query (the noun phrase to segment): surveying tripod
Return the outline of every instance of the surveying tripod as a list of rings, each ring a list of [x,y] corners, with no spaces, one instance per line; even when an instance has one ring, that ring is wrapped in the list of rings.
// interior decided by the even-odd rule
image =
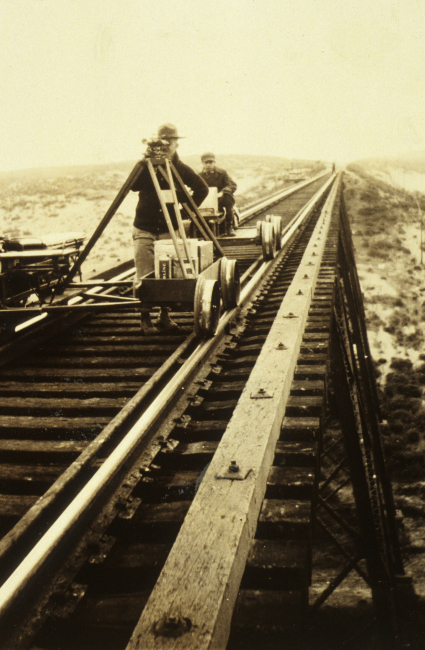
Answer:
[[[220,316],[221,304],[225,310],[236,308],[239,302],[240,292],[240,280],[237,260],[226,258],[222,249],[214,234],[200,212],[172,162],[165,154],[166,141],[156,140],[150,142],[144,158],[137,163],[115,199],[65,278],[56,288],[57,293],[63,292],[80,270],[82,264],[123,201],[133,187],[143,171],[147,169],[163,213],[181,271],[181,278],[154,278],[149,275],[143,278],[137,290],[137,299],[121,299],[119,306],[116,301],[110,303],[110,309],[146,306],[173,306],[187,309],[194,312],[194,323],[196,335],[211,336],[215,333]],[[184,218],[189,219],[204,240],[211,241],[218,258],[197,274],[196,269],[191,256],[183,222]],[[184,259],[182,247],[179,243],[170,213],[170,207],[174,209],[178,230],[186,259]],[[109,304],[105,303],[102,308],[107,309]],[[66,309],[73,310],[70,304]],[[164,182],[169,187],[163,188]],[[180,202],[177,194],[179,190]]]
[[[167,205],[168,199],[171,194],[180,234],[188,260],[190,260],[184,228],[182,214],[191,220],[204,239],[211,240],[219,256],[223,256],[224,252],[212,231],[197,207],[172,162],[163,155],[157,156],[163,152],[149,144],[146,156],[141,161],[137,162],[135,166],[116,197],[62,283],[61,290],[68,286],[80,269],[82,264],[115,214],[121,204],[142,172],[147,166],[165,218],[178,258],[184,278],[188,277],[177,242]],[[181,189],[187,200],[180,208],[176,192],[176,185]],[[167,182],[169,186],[167,195],[159,184],[157,174],[161,175]]]

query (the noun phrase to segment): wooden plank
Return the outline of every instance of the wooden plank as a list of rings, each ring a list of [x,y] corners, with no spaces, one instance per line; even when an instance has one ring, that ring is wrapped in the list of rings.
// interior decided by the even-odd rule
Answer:
[[[45,466],[8,464],[2,463],[0,466],[0,483],[4,483],[18,481],[28,481],[28,483],[32,485],[35,483],[51,483],[66,469],[66,465],[54,465]]]
[[[168,357],[176,348],[178,343],[174,344],[166,345],[159,343],[157,344],[143,345],[143,337],[140,337],[140,343],[134,345],[130,343],[126,345],[115,344],[111,345],[81,345],[77,343],[66,345],[53,345],[48,349],[49,355],[57,357],[57,356],[80,355],[106,356],[111,354],[115,356],[133,353],[138,356],[147,354],[164,356]]]
[[[271,499],[311,499],[313,491],[315,476],[314,468],[308,467],[295,467],[285,466],[285,467],[271,466],[267,483],[267,497]]]
[[[304,337],[304,341],[317,340],[321,339],[327,341],[329,340],[329,328],[326,329],[328,330],[321,332],[305,332]]]
[[[140,383],[132,382],[123,382],[118,384],[114,382],[106,383],[89,383],[59,382],[55,383],[39,382],[35,383],[31,382],[0,382],[0,395],[21,395],[24,391],[26,397],[35,396],[41,397],[46,396],[72,396],[79,395],[87,397],[94,396],[102,396],[109,395],[113,397],[125,396],[130,397],[134,395],[140,388]]]
[[[278,441],[274,460],[274,465],[279,466],[292,466],[315,467],[316,461],[317,445],[308,441]]]
[[[328,348],[328,342],[306,340],[308,341],[303,341],[301,348],[301,351],[311,352],[315,352],[326,351]]]
[[[157,500],[165,498],[169,501],[174,500],[180,500],[184,498],[188,499],[193,498],[199,481],[199,471],[181,470],[167,473],[163,472],[155,478],[153,482],[149,479],[142,478],[141,485],[143,498],[149,500]]]
[[[0,413],[6,413],[16,409],[37,412],[51,410],[63,412],[66,411],[73,411],[78,412],[90,410],[101,410],[106,415],[115,412],[124,407],[128,400],[125,398],[103,398],[95,397],[68,399],[63,397],[58,403],[58,399],[46,397],[24,398],[20,397],[3,397],[0,404]]]
[[[311,354],[300,354],[298,358],[298,363],[299,365],[303,364],[307,365],[318,364],[325,364],[328,358],[327,354],[319,352]]]
[[[119,333],[114,325],[106,330],[109,331],[108,342],[123,346],[136,345],[141,349],[145,349],[146,347],[155,345],[162,346],[164,339],[163,335],[141,336],[140,333],[134,332],[130,329],[128,333]],[[70,345],[74,343],[84,345],[95,346],[99,345],[101,346],[105,345],[105,335],[100,336],[98,330],[90,335],[87,331],[85,335],[71,336],[62,342]],[[171,340],[173,344],[179,344],[186,339],[186,334],[182,333],[177,336],[174,334]],[[140,331],[139,322],[139,318],[135,324]],[[62,341],[58,337],[57,341]],[[191,322],[193,325],[193,316]]]
[[[4,440],[0,440],[0,452],[17,453],[28,453],[59,454],[70,453],[79,454],[86,448],[89,443],[85,441],[81,442],[71,441],[60,441],[44,440],[40,441],[34,440],[19,440],[8,439]]]
[[[107,569],[116,569],[120,570],[127,569],[137,569],[142,568],[147,571],[154,565],[163,564],[171,548],[170,544],[153,544],[135,543],[131,544],[116,545],[102,564]]]
[[[39,497],[34,495],[6,495],[0,494],[0,518],[11,518],[16,519],[21,517],[32,507]]]
[[[311,499],[304,500],[298,499],[265,499],[262,505],[260,516],[258,521],[257,534],[259,538],[272,539],[291,539],[310,540],[312,532],[312,508]]]
[[[229,398],[239,397],[244,387],[246,382],[242,380],[236,380],[238,381],[218,382],[209,392],[213,398],[217,398],[225,396]],[[205,399],[208,399],[209,395],[205,394]]]
[[[157,461],[162,468],[172,467],[177,468],[193,468],[203,466],[210,461],[217,448],[217,441],[200,441],[191,443],[180,443],[172,452],[168,452],[166,449],[157,456]]]
[[[304,365],[298,364],[295,370],[294,377],[297,379],[303,379],[307,378],[310,379],[323,377],[326,375],[327,371],[326,365],[314,365],[302,364]]]
[[[243,578],[242,589],[255,589],[306,590],[308,583],[309,550],[307,543],[296,540],[259,540],[255,539],[252,544]]]
[[[232,614],[252,538],[254,534],[283,417],[317,278],[336,191],[333,187],[291,285],[288,290],[224,435],[205,475],[162,572],[126,649],[201,650],[226,647]],[[232,462],[240,469],[240,481],[228,473]],[[179,633],[170,638],[168,624],[174,620]],[[266,399],[255,399],[261,389],[270,396]],[[278,343],[283,341],[286,349],[279,348]],[[312,261],[313,245],[317,253]]]
[[[38,431],[42,437],[48,435],[53,437],[58,435],[59,431],[67,431],[71,435],[76,435],[81,436],[84,432],[97,433],[110,422],[111,418],[103,417],[86,417],[70,418],[48,417],[8,416],[1,416],[0,421],[0,432],[4,434],[12,430],[15,437],[23,434],[27,431],[31,431],[31,435],[37,435]]]
[[[123,381],[134,380],[136,377],[141,378],[150,378],[155,372],[154,368],[134,368],[130,369],[118,368],[111,369],[91,368],[80,369],[72,368],[16,368],[2,368],[0,371],[0,378],[8,378],[29,379],[35,381],[41,381],[48,380],[53,378],[59,381],[64,381],[68,382],[72,379],[79,381]]]
[[[62,369],[73,368],[77,367],[90,369],[94,367],[116,369],[145,367],[158,367],[165,361],[162,356],[151,357],[137,356],[133,355],[129,357],[86,357],[76,358],[72,356],[67,357],[65,356],[60,358],[60,365]],[[25,363],[27,367],[53,367],[58,365],[58,358],[41,356],[32,356],[26,359]]]
[[[306,417],[320,416],[324,408],[323,401],[323,397],[319,395],[311,396],[305,396],[291,395],[287,401],[286,416],[291,417],[297,416]]]
[[[291,395],[310,395],[317,394],[324,395],[324,380],[294,380],[291,387]]]
[[[281,437],[285,440],[298,440],[296,441],[306,440],[310,441],[314,440],[318,437],[320,430],[320,418],[316,417],[284,417],[281,428]]]
[[[141,538],[146,543],[167,543],[174,540],[180,529],[192,501],[173,501],[168,503],[142,503],[137,510],[130,522],[130,520],[117,517],[113,523],[111,529],[111,534],[118,537],[124,536],[128,542],[138,542]]]
[[[199,407],[192,405],[188,407],[188,412],[192,415],[202,410],[202,414],[206,416],[206,415],[210,413],[214,414],[217,419],[224,419],[230,417],[231,413],[235,407],[237,403],[237,399],[227,400],[212,402],[207,401],[202,403]]]
[[[74,620],[77,625],[88,624],[89,626],[104,627],[111,629],[117,628],[119,629],[127,627],[131,629],[137,620],[148,598],[150,591],[146,590],[130,594],[124,593],[101,596],[88,596],[84,598],[76,613]]]

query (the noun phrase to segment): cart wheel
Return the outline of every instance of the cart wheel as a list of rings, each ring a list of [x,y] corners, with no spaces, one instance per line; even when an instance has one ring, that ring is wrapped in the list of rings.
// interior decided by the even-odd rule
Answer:
[[[220,265],[220,286],[224,310],[232,309],[238,305],[240,296],[240,275],[237,260],[231,260],[225,257],[222,257]]]
[[[269,222],[264,222],[261,231],[262,244],[263,260],[270,260],[274,258],[276,251],[276,242],[275,229],[273,224]]]
[[[261,233],[262,231],[262,227],[263,221],[258,220],[256,226],[257,230],[256,235],[256,244],[260,246],[261,244],[262,246],[262,237]]]
[[[196,284],[194,300],[194,321],[195,333],[199,336],[213,336],[217,328],[220,316],[220,294],[219,285],[217,280],[207,279],[203,276],[199,276]]]
[[[282,219],[280,216],[274,215],[267,215],[265,218],[265,222],[273,224],[275,229],[276,237],[276,250],[280,250],[281,246],[282,223]]]
[[[281,248],[282,223],[282,218],[279,216],[272,216],[271,221],[272,224],[274,225],[276,237],[276,250],[280,250]]]

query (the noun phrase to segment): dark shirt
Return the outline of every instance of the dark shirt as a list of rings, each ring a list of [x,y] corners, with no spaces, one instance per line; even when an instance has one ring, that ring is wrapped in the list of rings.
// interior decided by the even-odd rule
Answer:
[[[200,173],[201,178],[206,182],[209,187],[217,187],[218,192],[222,192],[227,193],[233,195],[237,188],[237,184],[233,181],[229,175],[225,170],[215,166],[215,171],[211,173],[207,173],[203,172]]]
[[[147,166],[146,165],[139,177],[135,181],[131,189],[139,192],[139,200],[136,208],[136,212],[134,222],[134,226],[140,229],[156,234],[167,232],[168,229],[162,209]],[[170,160],[173,164],[185,185],[193,191],[192,198],[197,206],[201,204],[208,194],[208,187],[199,175],[191,168],[180,160],[176,152]],[[176,192],[179,203],[188,203],[187,197],[177,183],[175,183]],[[178,227],[173,204],[167,204],[168,209],[174,229]],[[169,184],[158,170],[157,177],[159,184],[162,189],[169,189]]]

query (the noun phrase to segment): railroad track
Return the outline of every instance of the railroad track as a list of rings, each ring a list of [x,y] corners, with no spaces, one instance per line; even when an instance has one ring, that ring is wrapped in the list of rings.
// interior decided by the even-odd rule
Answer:
[[[246,269],[242,308],[229,315],[203,357],[192,333],[192,314],[175,314],[182,327],[178,335],[141,338],[137,333],[137,315],[131,311],[85,318],[1,369],[2,419],[2,475],[0,569],[4,584],[0,612],[6,629],[2,648],[125,648],[154,587],[188,511],[240,401],[287,293],[299,279],[297,274],[329,189],[306,210],[308,218],[276,258],[256,271],[257,246],[244,244],[239,256]],[[329,331],[336,259],[335,195],[327,209],[329,232],[302,331],[293,368],[285,414],[279,425],[280,432],[255,534],[248,550],[232,622],[229,647],[248,647],[257,633],[263,641],[281,629],[292,630],[306,611],[311,570],[312,513],[318,484],[317,463],[325,402]],[[72,509],[76,496],[92,483],[126,439],[129,428],[136,441],[142,429],[145,441],[122,452],[121,464],[127,475],[107,476],[99,494],[100,511],[74,515],[67,537],[56,545],[68,553],[46,589],[33,594],[46,560],[42,553],[25,579],[20,580],[33,545],[68,503]],[[141,640],[140,622],[129,648],[162,647],[189,631],[187,620],[171,616],[156,618],[154,639]],[[322,180],[302,190],[297,202],[292,195],[271,209],[289,223],[316,191]],[[155,432],[150,431],[150,413],[159,399],[164,413],[155,416]],[[178,376],[187,364],[183,395],[179,397]],[[90,519],[90,529],[83,534],[77,525],[81,518]],[[259,387],[257,399],[266,403],[270,396]],[[238,257],[238,245],[232,242],[228,255]],[[234,474],[243,470],[235,463],[227,469]],[[288,327],[296,314],[286,313]]]

